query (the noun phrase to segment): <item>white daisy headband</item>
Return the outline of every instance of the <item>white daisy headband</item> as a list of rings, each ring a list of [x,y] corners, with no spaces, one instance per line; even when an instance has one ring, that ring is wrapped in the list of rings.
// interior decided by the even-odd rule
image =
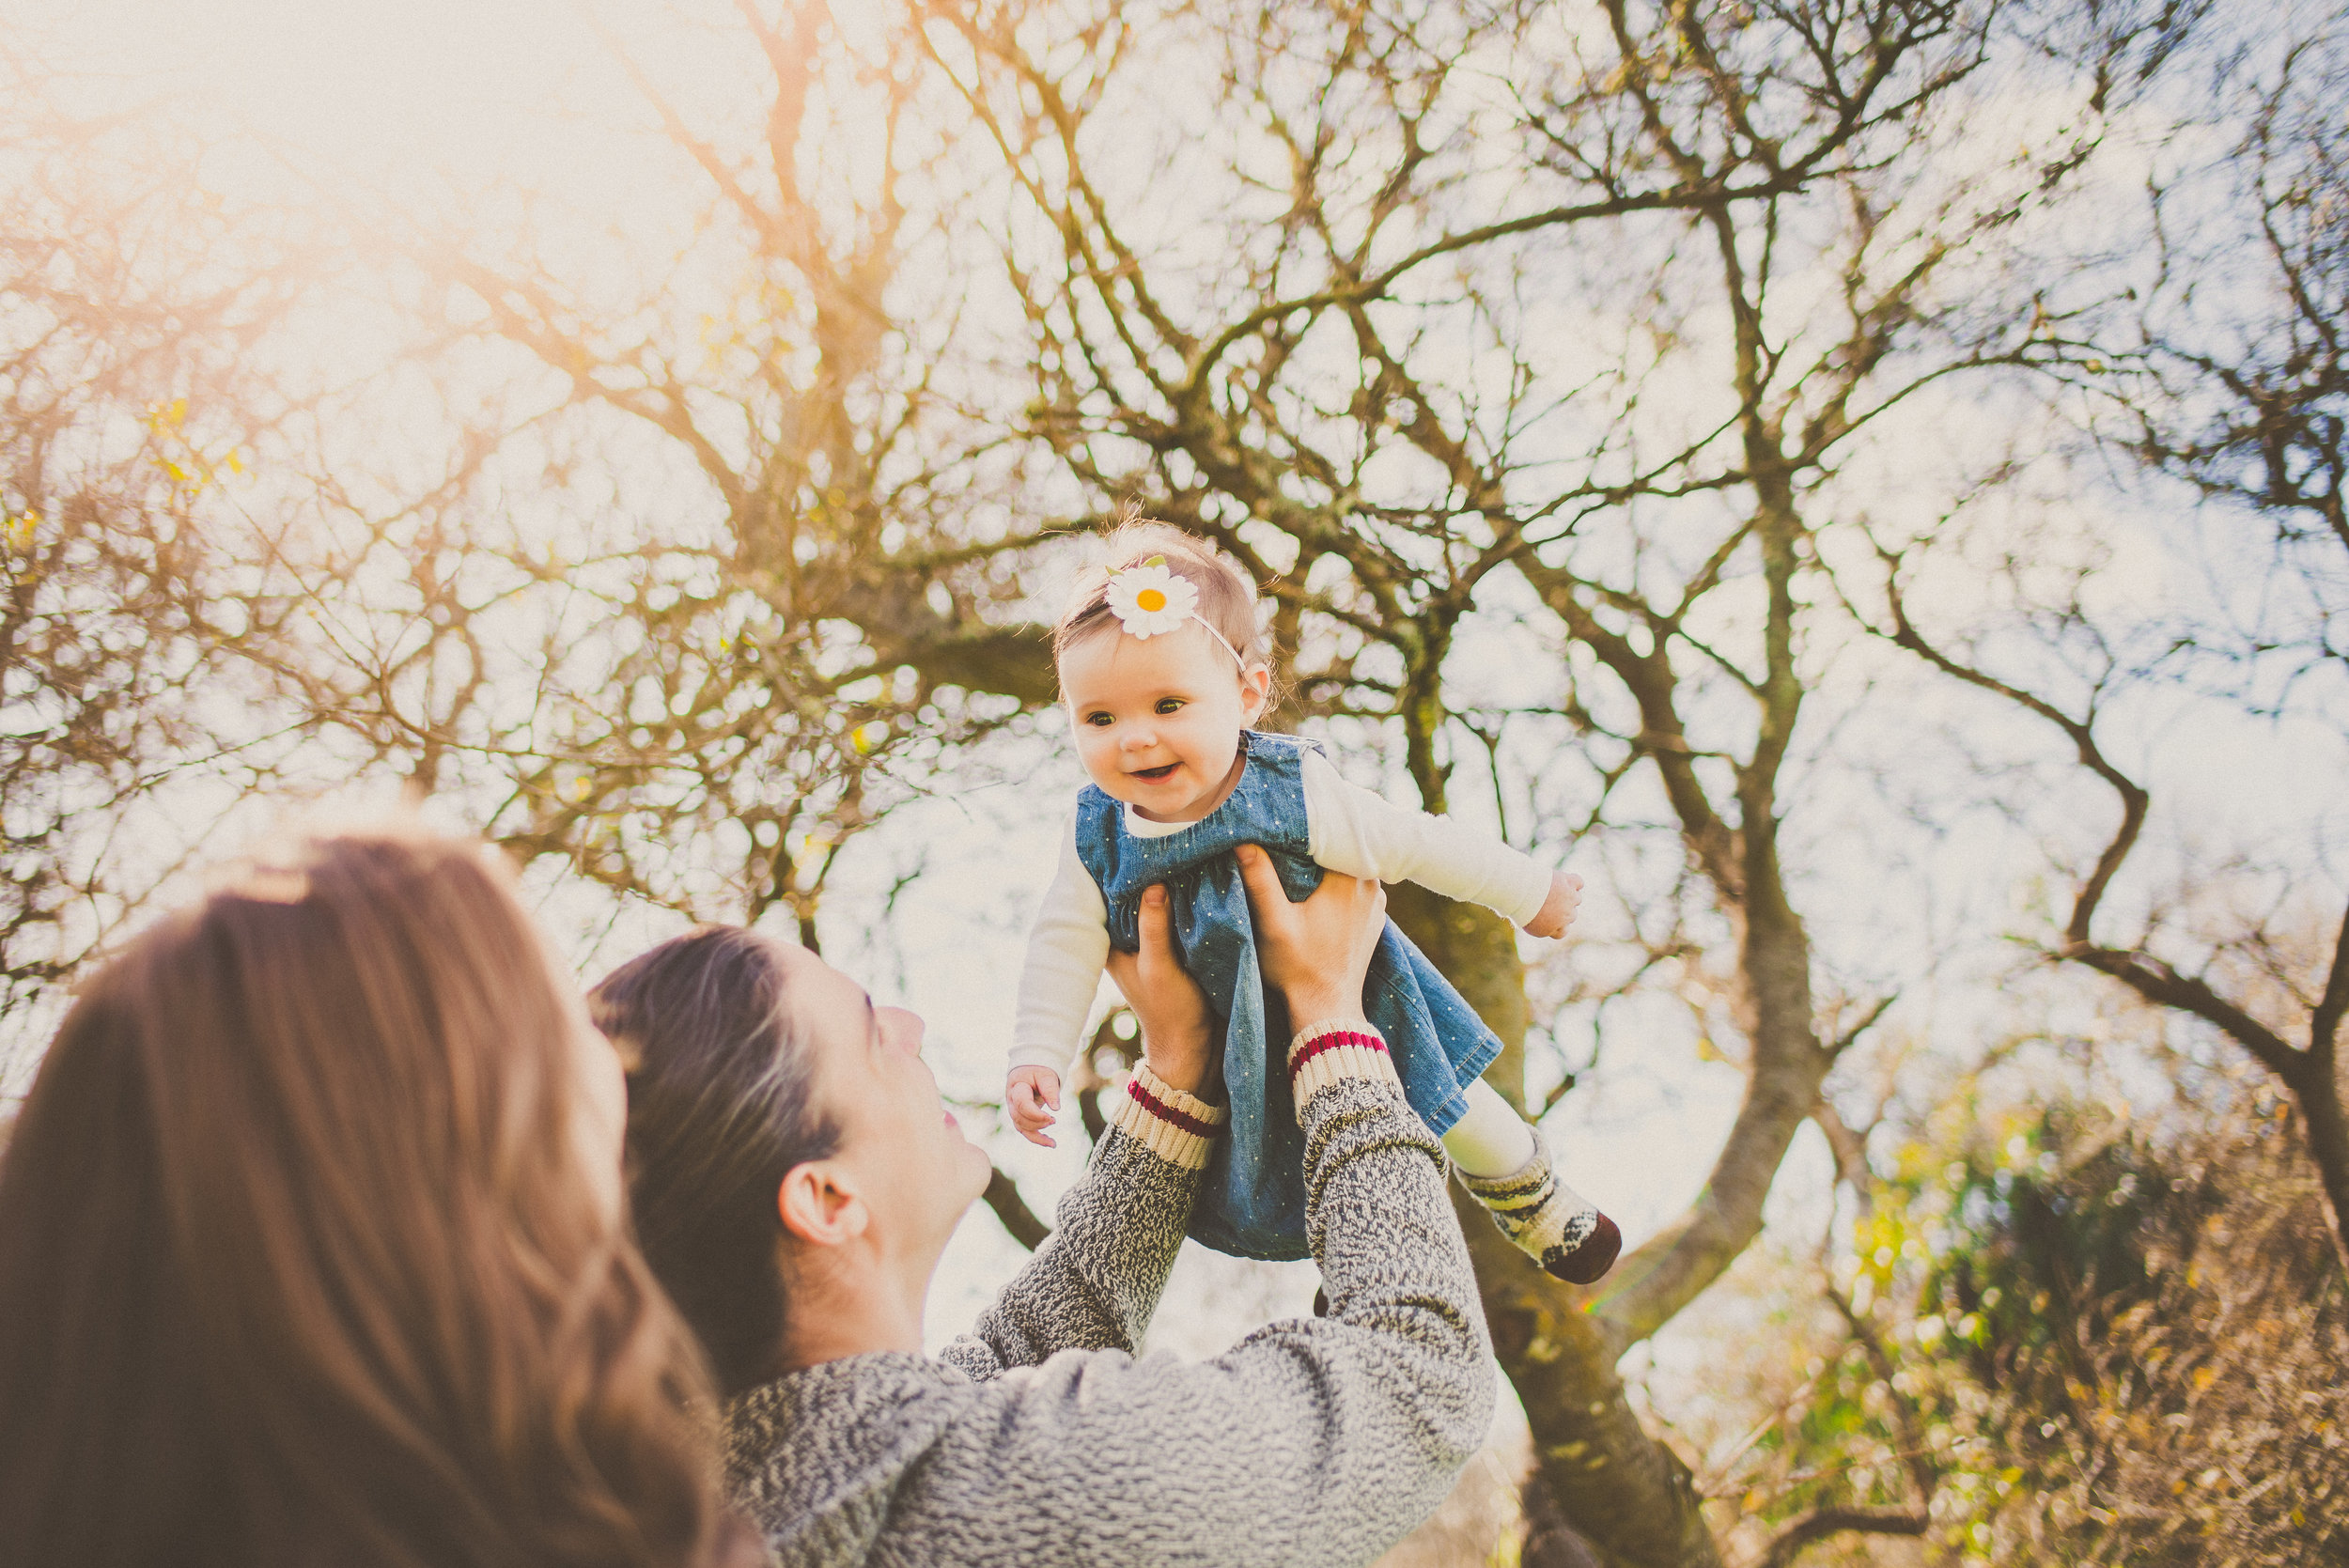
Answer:
[[[1140,640],[1179,629],[1187,622],[1195,622],[1246,671],[1246,663],[1227,639],[1198,612],[1199,595],[1196,584],[1173,571],[1163,555],[1154,555],[1140,564],[1109,573],[1104,598],[1125,632]]]

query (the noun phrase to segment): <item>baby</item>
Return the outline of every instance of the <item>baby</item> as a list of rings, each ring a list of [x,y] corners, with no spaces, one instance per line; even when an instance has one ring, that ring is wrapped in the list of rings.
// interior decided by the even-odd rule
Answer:
[[[1081,759],[1089,777],[1034,927],[1019,990],[1005,1102],[1020,1133],[1042,1145],[1060,1103],[1061,1077],[1078,1049],[1110,948],[1137,949],[1139,898],[1151,884],[1164,884],[1178,954],[1223,1024],[1229,1136],[1213,1144],[1190,1234],[1219,1250],[1262,1258],[1306,1257],[1300,1134],[1289,1100],[1289,1074],[1316,1049],[1348,1037],[1307,1019],[1294,1058],[1280,997],[1263,987],[1234,849],[1252,842],[1268,852],[1292,900],[1305,897],[1327,871],[1418,885],[1494,909],[1537,937],[1563,937],[1577,909],[1581,883],[1452,820],[1399,806],[1345,781],[1315,743],[1251,730],[1268,705],[1270,678],[1252,581],[1215,547],[1165,525],[1138,523],[1113,535],[1109,566],[1089,572],[1055,629],[1053,655]],[[1365,986],[1365,1006],[1411,1103],[1502,1232],[1554,1277],[1583,1283],[1601,1277],[1621,1249],[1617,1226],[1558,1180],[1540,1135],[1479,1078],[1501,1046],[1463,999],[1390,921]]]

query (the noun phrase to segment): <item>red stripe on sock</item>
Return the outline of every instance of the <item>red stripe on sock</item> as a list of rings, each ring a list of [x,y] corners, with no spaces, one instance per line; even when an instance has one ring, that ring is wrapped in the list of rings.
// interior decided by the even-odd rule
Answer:
[[[1388,1048],[1378,1035],[1355,1032],[1334,1032],[1317,1037],[1299,1048],[1290,1062],[1288,1069],[1292,1083],[1305,1063],[1318,1056],[1342,1046],[1351,1045],[1384,1053]]]
[[[1128,1094],[1153,1115],[1185,1131],[1205,1139],[1213,1139],[1221,1132],[1220,1126],[1206,1123],[1163,1101],[1137,1081],[1128,1080]]]

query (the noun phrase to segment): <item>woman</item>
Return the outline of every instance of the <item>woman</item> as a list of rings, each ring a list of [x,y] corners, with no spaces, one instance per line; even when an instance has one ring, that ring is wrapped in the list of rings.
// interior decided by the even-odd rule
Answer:
[[[1205,1364],[1133,1355],[1172,1265],[1218,1126],[1205,1005],[1171,955],[1164,890],[1143,895],[1141,954],[1112,964],[1141,1021],[1145,1061],[1048,1242],[977,1324],[935,1361],[920,1355],[923,1300],[948,1234],[988,1181],[988,1161],[961,1138],[920,1060],[921,1020],[885,1007],[808,953],[739,931],[704,930],[662,945],[614,972],[590,998],[598,1022],[631,1060],[629,1151],[639,1233],[657,1271],[707,1343],[723,1388],[729,1482],[785,1564],[1363,1564],[1431,1512],[1485,1434],[1494,1394],[1485,1331],[1464,1245],[1444,1189],[1446,1166],[1361,1017],[1361,982],[1384,920],[1378,886],[1332,876],[1302,905],[1290,905],[1262,851],[1241,851],[1268,977],[1308,1027],[1291,1051],[1292,1086],[1305,1129],[1309,1229],[1330,1306],[1325,1318],[1272,1324]]]
[[[0,1167],[0,1562],[107,1568],[183,1565],[704,1564],[759,1560],[754,1538],[715,1498],[706,1431],[685,1413],[701,1384],[691,1343],[626,1236],[618,1172],[623,1118],[621,1071],[540,943],[500,863],[479,844],[396,833],[317,839],[147,933],[89,981],[49,1050]]]

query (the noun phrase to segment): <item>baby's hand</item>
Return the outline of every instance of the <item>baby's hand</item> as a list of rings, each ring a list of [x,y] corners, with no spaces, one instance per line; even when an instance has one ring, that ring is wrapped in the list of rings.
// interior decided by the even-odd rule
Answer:
[[[1583,882],[1579,877],[1570,873],[1554,873],[1548,894],[1541,909],[1523,928],[1535,937],[1555,939],[1564,937],[1578,912]]]
[[[1013,1068],[1006,1082],[1005,1102],[1017,1129],[1026,1140],[1044,1147],[1056,1147],[1055,1141],[1046,1130],[1054,1123],[1060,1103],[1060,1079],[1050,1068],[1025,1064]]]

